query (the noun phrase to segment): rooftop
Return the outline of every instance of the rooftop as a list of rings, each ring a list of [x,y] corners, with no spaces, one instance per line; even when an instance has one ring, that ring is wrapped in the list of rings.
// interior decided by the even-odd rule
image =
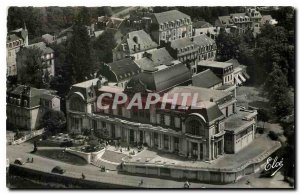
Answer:
[[[154,66],[155,67],[162,65],[168,65],[172,64],[175,59],[172,57],[171,56],[165,48],[161,48],[159,49],[158,49],[144,53],[144,57],[138,60],[135,60],[135,62],[141,69],[146,70],[154,70]]]
[[[233,63],[223,62],[211,61],[205,60],[203,60],[198,63],[199,66],[203,66],[217,68],[221,68],[223,69],[231,66],[232,64]]]
[[[75,84],[72,86],[83,88],[88,88],[92,86],[92,85],[96,86],[99,79],[98,78],[94,78],[96,79],[93,79],[82,82]]]
[[[149,34],[147,34],[144,30],[141,30],[137,31],[129,32],[127,36],[127,41],[129,52],[132,53],[140,52],[146,50],[152,49],[157,47],[158,46],[157,43],[152,40]],[[136,45],[136,52],[134,49],[134,45]]]
[[[192,77],[192,85],[194,86],[206,88],[210,88],[218,84],[222,83],[222,80],[217,76],[209,69],[206,70],[201,72],[197,74]]]
[[[196,93],[198,94],[198,98],[197,103],[200,102],[208,102],[212,100],[215,102],[220,100],[226,97],[231,95],[231,93],[223,91],[215,90],[204,88],[192,86],[179,86],[174,88],[168,92],[168,95],[171,96],[177,93],[187,93],[192,95],[192,96]]]
[[[105,92],[116,93],[114,94],[119,93],[123,93],[124,89],[120,87],[114,86],[103,86],[97,90],[101,92]]]
[[[156,19],[159,24],[162,23],[173,21],[175,21],[179,19],[188,18],[189,18],[191,17],[177,10],[171,10],[169,11],[168,11],[160,13],[154,13],[154,15]]]
[[[32,48],[34,47],[39,49],[44,53],[42,54],[47,54],[52,53],[55,51],[51,48],[46,46],[47,45],[43,42],[37,42],[39,43],[35,43],[27,46],[27,48]]]
[[[206,28],[213,27],[211,24],[205,21],[195,21],[197,22],[193,22],[193,24],[192,24],[194,28]]]
[[[107,64],[107,65],[114,74],[115,75],[117,80],[112,80],[114,81],[118,81],[130,78],[135,75],[139,73],[140,73],[140,68],[132,59],[128,58],[126,58],[110,63]]]
[[[192,39],[193,43],[197,45],[202,46],[210,45],[215,43],[215,41],[206,35],[204,34],[196,36],[195,35]]]
[[[178,49],[193,45],[195,45],[195,43],[191,41],[189,37],[184,37],[186,38],[183,38],[171,41],[171,47],[175,49]]]
[[[236,114],[234,114],[225,119],[225,129],[226,131],[230,131],[234,133],[238,133],[242,130],[251,125],[255,122],[255,120],[251,119],[257,115],[257,112],[253,110],[243,110],[242,108],[238,107],[237,106],[236,112],[237,110]]]

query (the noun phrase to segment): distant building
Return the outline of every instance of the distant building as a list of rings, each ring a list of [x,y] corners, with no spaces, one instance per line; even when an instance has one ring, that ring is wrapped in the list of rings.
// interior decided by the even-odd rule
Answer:
[[[55,67],[54,54],[54,50],[46,45],[44,42],[39,42],[27,46],[27,48],[36,48],[42,51],[42,56],[41,56],[43,64],[47,66],[46,67],[44,70],[44,74],[47,70],[50,76],[55,76]]]
[[[159,44],[162,40],[167,42],[173,40],[175,40],[186,37],[191,37],[192,35],[192,22],[190,16],[187,15],[177,10],[170,10],[172,11],[168,11],[160,13],[154,13],[151,15],[152,23],[150,29],[152,38]]]
[[[55,42],[56,39],[55,36],[49,34],[46,34],[42,35],[42,37],[43,41],[47,44],[51,44]]]
[[[197,74],[192,77],[192,85],[198,87],[206,88],[211,89],[215,89],[223,85],[222,79],[221,79],[217,76],[209,69],[207,69]]]
[[[55,91],[34,88],[28,86],[20,85],[13,89],[7,92],[6,101],[7,99],[7,122],[11,125],[16,128],[28,130],[33,130],[41,128],[41,120],[44,114],[49,110],[53,110],[60,111],[60,98],[57,96]]]
[[[246,72],[247,66],[243,65],[242,65],[238,62],[239,61],[235,59],[231,59],[225,62],[228,63],[233,64],[234,72],[234,83],[237,85],[241,85],[246,82],[247,79],[250,79],[250,77],[247,72],[247,70]]]
[[[113,61],[119,60],[128,57],[133,57],[133,60],[137,60],[142,58],[143,53],[146,51],[151,51],[157,48],[158,46],[151,38],[144,30],[141,30],[137,31],[129,32],[126,36],[121,39],[123,39],[113,50]]]
[[[217,27],[213,26],[209,23],[205,21],[195,21],[197,22],[193,22],[193,36],[203,35],[204,34],[211,38],[211,39],[215,40],[220,31],[220,27]]]
[[[209,69],[220,78],[221,78],[224,85],[227,84],[234,84],[235,80],[234,79],[234,70],[233,63],[226,62],[222,62],[212,61],[203,60],[198,63],[198,71],[200,72]]]
[[[28,32],[25,25],[25,29],[22,28],[9,32],[7,36],[6,45],[6,55],[7,67],[7,71],[6,75],[9,76],[16,76],[17,74],[17,67],[16,60],[17,54],[22,47],[28,45]]]
[[[262,15],[258,9],[259,8],[251,7],[245,7],[246,11],[243,13],[235,13],[231,14],[228,16],[219,16],[215,23],[216,27],[226,28],[230,28],[232,33],[233,32],[239,33],[244,33],[249,30],[251,30],[252,31],[254,36],[256,36],[256,34],[260,33],[260,27],[266,23],[269,23],[273,25],[277,24],[277,21],[273,19],[270,15],[264,16]]]
[[[140,67],[142,71],[151,71],[153,70],[157,67],[161,65],[164,65],[168,66],[172,65],[175,60],[169,53],[166,49],[167,48],[158,48],[160,49],[150,50],[143,53],[142,58],[135,60],[135,63]]]
[[[109,86],[110,85],[116,86],[120,87],[125,88],[129,80],[134,76],[141,72],[141,70],[139,66],[130,58],[125,58],[120,60],[112,62],[113,63],[104,64],[104,67],[102,71],[101,70],[102,76],[103,76],[107,78]]]

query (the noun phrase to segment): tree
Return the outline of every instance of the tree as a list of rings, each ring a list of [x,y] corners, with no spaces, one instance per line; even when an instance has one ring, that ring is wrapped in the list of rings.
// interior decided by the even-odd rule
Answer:
[[[233,33],[226,33],[225,31],[221,31],[219,35],[217,36],[216,40],[217,48],[218,48],[217,52],[217,56],[220,61],[224,61],[228,60],[232,58],[236,58],[238,54],[239,49],[239,45],[241,42],[240,36],[237,35]]]
[[[271,107],[273,107],[273,111],[277,117],[281,117],[286,116],[290,114],[292,110],[292,104],[289,95],[288,84],[286,76],[282,71],[279,66],[275,63],[273,65],[273,70],[269,75],[266,80],[264,88],[267,93],[268,97],[269,98]]]
[[[93,62],[91,57],[90,38],[87,31],[82,19],[79,14],[73,26],[73,34],[71,38],[70,39],[68,47],[68,53],[67,57],[68,61],[72,68],[72,77],[73,83],[76,83],[81,82],[87,80],[91,73],[93,73]]]
[[[116,44],[115,38],[113,33],[109,31],[105,31],[102,35],[97,38],[93,43],[94,53],[95,60],[100,64],[104,62],[105,63],[107,63],[112,62],[113,58],[113,55],[112,50],[115,48]]]
[[[45,74],[44,70],[46,67],[42,62],[41,55],[42,57],[42,51],[36,48],[25,48],[20,50],[17,54],[17,63],[18,79],[19,83],[28,85],[37,88],[47,88],[48,82],[50,78],[44,79],[45,78]]]
[[[42,123],[44,128],[49,131],[53,134],[56,134],[64,130],[66,125],[66,118],[63,112],[61,111],[50,110],[46,112],[42,118]]]
[[[265,122],[266,122],[270,119],[269,112],[268,114],[267,110],[263,109],[258,109],[258,113],[257,118],[258,120],[263,122],[263,130],[264,128]]]

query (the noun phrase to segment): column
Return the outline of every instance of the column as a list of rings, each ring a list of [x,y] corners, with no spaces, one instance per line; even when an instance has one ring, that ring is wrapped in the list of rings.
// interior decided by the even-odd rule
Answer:
[[[172,136],[170,136],[171,146],[170,147],[170,151],[173,152],[174,150],[174,137]]]
[[[212,149],[211,153],[212,153],[211,159],[214,159],[214,142],[215,141],[211,140]]]
[[[197,149],[198,153],[198,160],[200,160],[200,143],[198,143],[198,151]]]
[[[169,147],[168,151],[172,151],[171,148],[171,136],[169,134],[168,138],[169,136],[168,141],[168,149]]]
[[[127,138],[127,143],[130,143],[130,129],[126,128],[123,128],[126,130]]]

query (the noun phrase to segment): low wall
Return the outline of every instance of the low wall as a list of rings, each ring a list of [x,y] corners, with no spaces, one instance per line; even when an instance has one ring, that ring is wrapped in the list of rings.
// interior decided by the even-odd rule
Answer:
[[[27,178],[31,180],[35,180],[44,183],[56,183],[68,188],[81,187],[79,188],[94,189],[104,189],[123,188],[134,188],[129,186],[124,185],[120,185],[113,183],[104,183],[96,181],[89,180],[70,177],[58,174],[44,172],[31,169],[22,166],[11,164],[9,168],[9,175],[23,177],[23,178]]]
[[[26,135],[21,138],[11,142],[12,145],[16,144],[20,144],[30,139],[39,135],[43,134],[45,130],[44,129],[44,128],[39,130],[33,131],[29,134]]]
[[[84,159],[89,163],[93,162],[94,158],[96,158],[98,154],[99,154],[105,151],[105,149],[103,149],[97,152],[92,152],[88,153],[72,149],[73,148],[66,148],[65,151],[72,154],[76,155]]]

